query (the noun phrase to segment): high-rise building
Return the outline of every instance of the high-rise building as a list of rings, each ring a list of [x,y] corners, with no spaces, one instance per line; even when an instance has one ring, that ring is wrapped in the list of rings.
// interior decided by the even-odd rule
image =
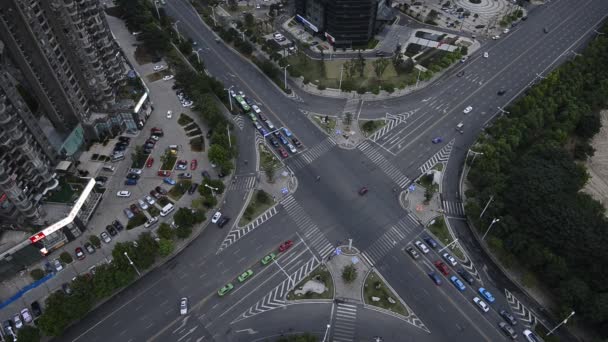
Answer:
[[[0,93],[0,222],[38,222],[42,214],[37,205],[46,191],[55,186],[54,169],[59,160],[68,159],[78,153],[85,141],[97,139],[94,121],[99,121],[99,113],[107,112],[116,102],[117,89],[126,79],[125,69],[121,52],[109,29],[99,0],[0,0],[0,7]]]
[[[296,18],[308,29],[314,33],[324,35],[334,47],[347,48],[365,46],[387,20],[384,18],[387,14],[392,17],[390,6],[390,1],[386,0],[295,0],[295,6]]]

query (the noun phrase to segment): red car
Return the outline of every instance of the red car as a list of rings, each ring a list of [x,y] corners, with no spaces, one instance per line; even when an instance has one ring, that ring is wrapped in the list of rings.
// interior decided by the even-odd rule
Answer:
[[[282,148],[279,148],[278,150],[282,157],[283,158],[287,158],[288,156],[288,154],[286,150]]]
[[[151,157],[150,156],[146,162],[146,167],[150,168],[150,166],[151,168],[154,162],[154,158]]]
[[[170,171],[165,171],[159,170],[157,174],[158,176],[163,177],[168,177],[172,174],[171,173]]]
[[[177,164],[187,165],[188,163],[188,161],[186,160],[179,160],[178,159]]]
[[[435,261],[434,264],[439,271],[443,274],[447,276],[449,273],[449,269],[446,264],[440,261]]]
[[[279,252],[284,252],[290,248],[293,244],[293,241],[291,240],[287,240],[279,246]]]
[[[131,204],[130,206],[130,210],[135,214],[139,214],[140,212],[140,211],[136,204]]]
[[[75,254],[77,258],[77,259],[82,260],[86,257],[85,253],[84,253],[82,248],[81,247],[77,247],[75,250]]]
[[[195,159],[194,158],[191,162],[190,166],[191,170],[196,170],[197,166],[197,160]]]

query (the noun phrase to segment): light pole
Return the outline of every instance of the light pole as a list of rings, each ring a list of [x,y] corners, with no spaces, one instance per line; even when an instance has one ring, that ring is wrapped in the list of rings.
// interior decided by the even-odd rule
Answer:
[[[326,329],[322,342],[325,342],[328,336],[328,333],[331,326],[330,324],[327,324]]]
[[[128,260],[130,265],[134,268],[138,275],[141,276],[141,274],[133,262],[128,255],[128,254],[125,250],[124,254]]]
[[[231,148],[232,147],[231,142],[230,134],[229,125],[226,126],[227,130],[227,135],[229,143],[229,147]]]
[[[212,193],[213,194],[211,195],[215,197],[214,190],[216,191],[220,190],[218,188],[212,187],[206,184],[204,184],[204,186],[210,189]]]
[[[230,108],[231,112],[233,110],[232,97],[230,91],[234,86],[233,84],[232,86],[231,86],[227,89],[229,101],[230,103]]]
[[[555,327],[551,330],[548,332],[546,336],[548,336],[550,335],[557,329],[562,325],[567,323],[568,319],[570,319],[575,313],[575,311],[572,311],[568,317],[567,317]]]
[[[341,64],[340,73],[339,88],[340,92],[341,90],[341,85],[342,81],[343,71],[344,66],[342,65]]]
[[[492,201],[493,199],[493,194],[488,201],[486,205],[482,211],[479,217],[479,218],[483,218],[482,217],[488,207]]]
[[[180,43],[181,41],[181,36],[179,32],[177,24],[179,23],[179,20],[177,20],[177,21],[173,23],[173,25],[178,36],[178,39]]]
[[[510,112],[503,109],[501,107],[497,107],[498,110],[504,114],[510,114]]]
[[[439,250],[438,249],[438,253],[439,253],[445,249],[447,249],[450,245],[455,244],[458,240],[458,238],[454,240],[448,244],[444,247]]]
[[[160,16],[158,6],[158,2],[159,1],[155,0],[154,3],[158,19],[160,22]]]
[[[287,89],[287,85],[286,81],[287,77],[287,68],[291,65],[288,65],[284,67],[284,88]]]
[[[200,48],[197,50],[196,51],[196,52],[198,60],[199,66],[201,63],[200,56],[200,52],[204,49]]]
[[[214,12],[215,6],[211,6],[212,12],[212,18],[214,22],[214,26],[218,26],[217,25],[215,14],[215,10]]]
[[[416,88],[417,90],[418,86],[421,72],[421,69],[418,69],[418,73],[416,83],[415,89]]]
[[[482,241],[484,240],[486,236],[489,232],[492,226],[496,223],[500,221],[500,219],[494,218],[490,224],[486,232],[485,233],[482,237]]]
[[[481,152],[476,152],[472,150],[469,149],[467,154],[467,158],[470,153],[473,153],[474,156],[470,166],[472,166],[472,163],[473,165],[475,159],[478,154],[481,155],[485,154]],[[465,161],[466,163],[466,160]]]

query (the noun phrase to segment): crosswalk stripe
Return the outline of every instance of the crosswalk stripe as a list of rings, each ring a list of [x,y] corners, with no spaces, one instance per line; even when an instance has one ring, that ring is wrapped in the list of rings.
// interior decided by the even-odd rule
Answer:
[[[402,188],[405,188],[409,182],[409,178],[406,176],[398,169],[394,166],[379,152],[373,147],[371,145],[368,141],[364,141],[357,147],[365,156],[373,162],[386,174],[395,182]]]
[[[289,206],[283,205],[291,219],[295,222],[297,227],[304,233],[304,237],[310,242],[310,247],[315,251],[323,258],[327,257],[333,249],[333,246],[327,239],[303,208],[295,200],[290,194],[291,199],[283,201],[289,203]]]

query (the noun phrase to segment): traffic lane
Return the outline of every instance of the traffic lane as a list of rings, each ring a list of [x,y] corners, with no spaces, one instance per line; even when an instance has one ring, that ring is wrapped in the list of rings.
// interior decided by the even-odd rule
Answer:
[[[391,315],[388,315],[367,307],[360,307],[357,311],[357,335],[359,341],[374,341],[374,337],[380,337],[385,341],[422,342],[443,342],[449,340],[442,336],[437,334],[433,331],[429,333],[402,320]]]
[[[405,213],[398,203],[396,193],[392,191],[397,185],[393,182],[370,160],[365,157],[357,150],[347,150],[335,149],[316,159],[309,167],[298,170],[299,190],[293,195],[330,241],[340,241],[349,238],[353,238],[360,249],[366,248],[384,233],[383,228],[395,224]],[[364,186],[368,188],[368,193],[362,196],[357,193]],[[319,181],[315,181],[317,176],[321,177]]]
[[[222,329],[219,331],[227,331],[230,329],[229,333],[222,336],[216,336],[216,341],[252,342],[271,341],[287,335],[296,334],[309,333],[317,336],[320,341],[323,337],[326,330],[326,325],[330,323],[331,315],[331,308],[333,303],[329,302],[307,303],[300,303],[296,300],[292,305],[288,305],[278,310],[269,311],[229,325],[226,324],[227,329]]]
[[[474,306],[472,299],[459,294],[451,283],[445,283],[441,286],[436,286],[428,276],[428,272],[437,270],[433,266],[419,261],[414,261],[401,250],[406,244],[398,244],[399,248],[395,248],[375,265],[395,290],[427,327],[433,335],[437,334],[444,341],[457,339],[464,341],[476,341],[480,340],[491,341],[504,340],[504,336],[497,330],[492,318],[485,315]],[[446,324],[446,317],[450,317],[450,323]]]
[[[205,60],[206,67],[212,75],[223,75],[228,71],[237,77],[233,78],[235,85],[244,91],[246,95],[251,96],[265,108],[264,112],[275,118],[275,123],[289,128],[297,134],[305,144],[312,145],[322,140],[326,137],[296,109],[294,102],[290,99],[256,68],[247,60],[234,51],[223,44],[211,43],[215,39],[213,35],[196,15],[192,13],[191,7],[189,10],[168,12],[185,23],[181,27],[192,38],[209,46],[211,53],[207,54]]]

